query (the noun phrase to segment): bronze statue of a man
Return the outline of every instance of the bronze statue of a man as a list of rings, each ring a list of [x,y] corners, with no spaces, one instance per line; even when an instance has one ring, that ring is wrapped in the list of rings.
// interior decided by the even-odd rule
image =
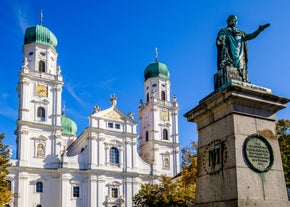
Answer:
[[[240,77],[243,82],[248,82],[247,71],[247,64],[248,60],[247,55],[247,40],[251,40],[258,36],[261,31],[270,26],[270,24],[260,25],[256,31],[250,34],[247,34],[236,27],[238,20],[235,15],[230,15],[227,19],[227,27],[220,30],[218,33],[216,42],[218,54],[217,55],[217,63],[218,71],[225,69],[227,66],[233,68],[237,69]]]

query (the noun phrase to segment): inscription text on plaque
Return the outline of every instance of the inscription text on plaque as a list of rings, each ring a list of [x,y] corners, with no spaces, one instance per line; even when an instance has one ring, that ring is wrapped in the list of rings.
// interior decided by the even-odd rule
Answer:
[[[273,163],[274,158],[273,155],[273,151],[271,146],[267,140],[262,136],[257,134],[251,134],[245,141],[243,147],[243,154],[245,161],[249,168],[250,168],[254,171],[259,173],[266,172],[270,169]]]

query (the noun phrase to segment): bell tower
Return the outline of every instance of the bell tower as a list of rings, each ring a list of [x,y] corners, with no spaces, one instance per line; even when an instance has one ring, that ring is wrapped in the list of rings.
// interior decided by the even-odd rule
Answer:
[[[41,24],[27,28],[25,32],[23,51],[24,56],[23,63],[19,73],[19,80],[17,89],[19,102],[18,113],[17,128],[15,132],[17,136],[17,158],[20,166],[45,167],[54,168],[58,160],[59,153],[57,147],[57,141],[61,136],[61,96],[63,83],[61,73],[60,66],[57,66],[57,59],[58,55],[56,50],[57,44],[57,39],[53,33],[47,28],[42,25],[42,17]]]
[[[158,61],[157,50],[156,52],[156,60],[147,66],[144,72],[145,83],[144,83],[145,101],[140,100],[138,113],[140,126],[140,142],[139,151],[140,155],[144,161],[152,165],[152,174],[165,174],[169,176],[175,176],[179,171],[179,152],[178,123],[178,113],[179,107],[174,94],[171,102],[170,91],[169,71],[166,65]]]

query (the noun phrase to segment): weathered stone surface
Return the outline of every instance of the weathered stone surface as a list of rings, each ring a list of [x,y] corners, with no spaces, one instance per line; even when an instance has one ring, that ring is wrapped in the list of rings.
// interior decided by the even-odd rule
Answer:
[[[235,81],[221,90],[208,96],[200,102],[198,106],[194,108],[184,115],[189,121],[197,123],[199,139],[198,156],[197,200],[197,206],[204,207],[213,207],[256,206],[265,206],[267,207],[274,206],[288,207],[288,202],[279,148],[275,132],[275,123],[276,117],[275,113],[279,110],[284,108],[289,99],[276,96],[270,93],[270,91],[262,87],[254,86],[250,84],[241,84]],[[273,151],[273,164],[268,172],[262,173],[258,173],[249,168],[245,161],[243,150],[243,146],[246,139],[253,134],[257,134],[262,136],[270,145]]]

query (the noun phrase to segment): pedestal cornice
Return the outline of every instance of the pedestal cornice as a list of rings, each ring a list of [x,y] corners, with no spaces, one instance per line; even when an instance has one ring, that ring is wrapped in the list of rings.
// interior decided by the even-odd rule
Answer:
[[[200,101],[198,106],[197,106],[185,114],[184,115],[189,122],[195,122],[196,120],[203,119],[204,115],[216,111],[219,107],[223,107],[226,105],[231,105],[232,107],[228,113],[241,113],[252,114],[253,116],[257,116],[272,119],[274,119],[270,117],[279,110],[285,108],[290,99],[274,95],[263,87],[256,86],[252,84],[243,84],[239,82],[235,81],[236,82],[231,82],[231,84],[221,90],[212,93]],[[260,109],[255,111],[246,110],[250,107],[251,108]],[[244,107],[238,107],[242,105]]]

